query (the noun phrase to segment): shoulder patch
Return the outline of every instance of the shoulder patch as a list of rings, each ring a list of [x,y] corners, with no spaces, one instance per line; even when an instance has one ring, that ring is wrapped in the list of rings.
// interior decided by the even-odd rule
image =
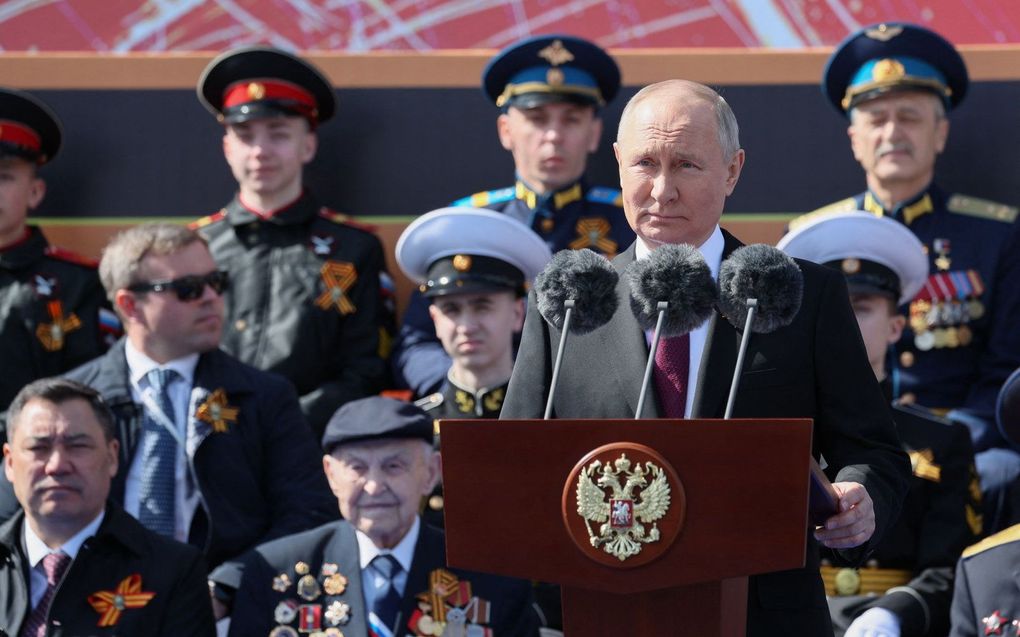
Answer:
[[[416,400],[413,404],[417,407],[425,411],[427,411],[438,407],[443,403],[444,399],[442,393],[437,392]]]
[[[585,200],[592,202],[622,207],[622,192],[620,189],[604,187],[592,187],[586,194]]]
[[[1018,208],[988,200],[954,193],[947,202],[947,209],[954,213],[1008,223],[1013,223],[1018,215]]]
[[[855,198],[851,197],[846,199],[824,206],[813,211],[796,217],[789,222],[787,228],[789,230],[793,230],[817,219],[836,213],[852,211],[858,209],[857,203]]]
[[[475,193],[469,196],[454,201],[451,205],[454,207],[471,207],[482,208],[492,204],[503,203],[512,200],[515,196],[515,187],[506,187],[503,188]]]
[[[349,215],[333,211],[324,207],[319,209],[319,216],[336,224],[345,225],[370,233],[374,233],[378,230],[376,226],[357,221]]]
[[[192,230],[196,230],[200,229],[225,218],[227,213],[225,209],[222,209],[216,213],[201,218],[189,223],[187,227]]]
[[[1018,524],[992,535],[977,543],[966,548],[963,552],[961,558],[965,559],[973,556],[993,548],[1013,542],[1020,541],[1020,524]]]
[[[48,257],[82,266],[93,269],[98,268],[98,261],[66,249],[51,245],[46,247],[45,254]]]

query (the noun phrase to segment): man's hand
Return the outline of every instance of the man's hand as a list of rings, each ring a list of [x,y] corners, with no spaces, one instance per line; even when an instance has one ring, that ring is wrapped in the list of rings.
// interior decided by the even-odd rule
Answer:
[[[828,518],[823,526],[816,529],[815,538],[826,547],[837,549],[853,548],[865,543],[870,539],[876,528],[873,502],[863,485],[855,482],[839,482],[832,485],[839,498],[839,513]]]
[[[875,607],[866,611],[856,618],[848,628],[844,637],[901,637],[900,621],[897,615],[886,609]]]

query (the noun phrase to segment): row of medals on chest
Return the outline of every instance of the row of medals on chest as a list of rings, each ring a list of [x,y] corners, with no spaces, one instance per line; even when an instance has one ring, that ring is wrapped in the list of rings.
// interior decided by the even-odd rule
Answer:
[[[950,267],[949,250],[946,240],[936,240],[934,247],[939,256],[934,260],[938,273],[928,278],[927,285],[934,288],[936,292],[944,292],[931,295],[931,299],[916,299],[910,305],[910,326],[914,333],[914,344],[917,349],[923,351],[934,349],[965,347],[971,343],[973,335],[968,323],[981,318],[985,312],[984,305],[976,295],[964,299],[950,298],[946,290],[941,290],[942,278],[946,276]]]

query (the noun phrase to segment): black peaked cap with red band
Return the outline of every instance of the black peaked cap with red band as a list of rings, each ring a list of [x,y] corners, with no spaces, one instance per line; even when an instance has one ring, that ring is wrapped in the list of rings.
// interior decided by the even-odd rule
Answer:
[[[55,114],[42,102],[30,94],[12,89],[0,89],[0,157],[15,156],[42,165],[51,160],[57,153],[61,145],[62,135],[61,125]]]

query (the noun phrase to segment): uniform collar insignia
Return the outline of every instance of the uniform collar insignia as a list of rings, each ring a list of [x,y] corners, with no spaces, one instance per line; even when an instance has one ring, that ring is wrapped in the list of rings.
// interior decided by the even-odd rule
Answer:
[[[88,597],[89,604],[101,615],[97,626],[102,627],[115,626],[119,620],[122,612],[129,609],[143,608],[157,593],[142,591],[142,577],[137,573],[129,576],[120,582],[114,590],[104,591],[98,591]]]
[[[928,191],[924,191],[913,198],[897,205],[891,211],[886,209],[876,196],[872,192],[868,191],[865,196],[862,206],[864,210],[877,216],[894,215],[898,211],[900,212],[904,223],[909,226],[915,220],[923,215],[934,211],[934,204],[931,196]]]
[[[515,194],[516,198],[524,201],[528,208],[533,210],[539,207],[544,201],[554,211],[560,210],[570,204],[582,199],[584,194],[580,181],[555,192],[544,195],[540,195],[527,186],[522,180],[517,180],[515,187]]]

